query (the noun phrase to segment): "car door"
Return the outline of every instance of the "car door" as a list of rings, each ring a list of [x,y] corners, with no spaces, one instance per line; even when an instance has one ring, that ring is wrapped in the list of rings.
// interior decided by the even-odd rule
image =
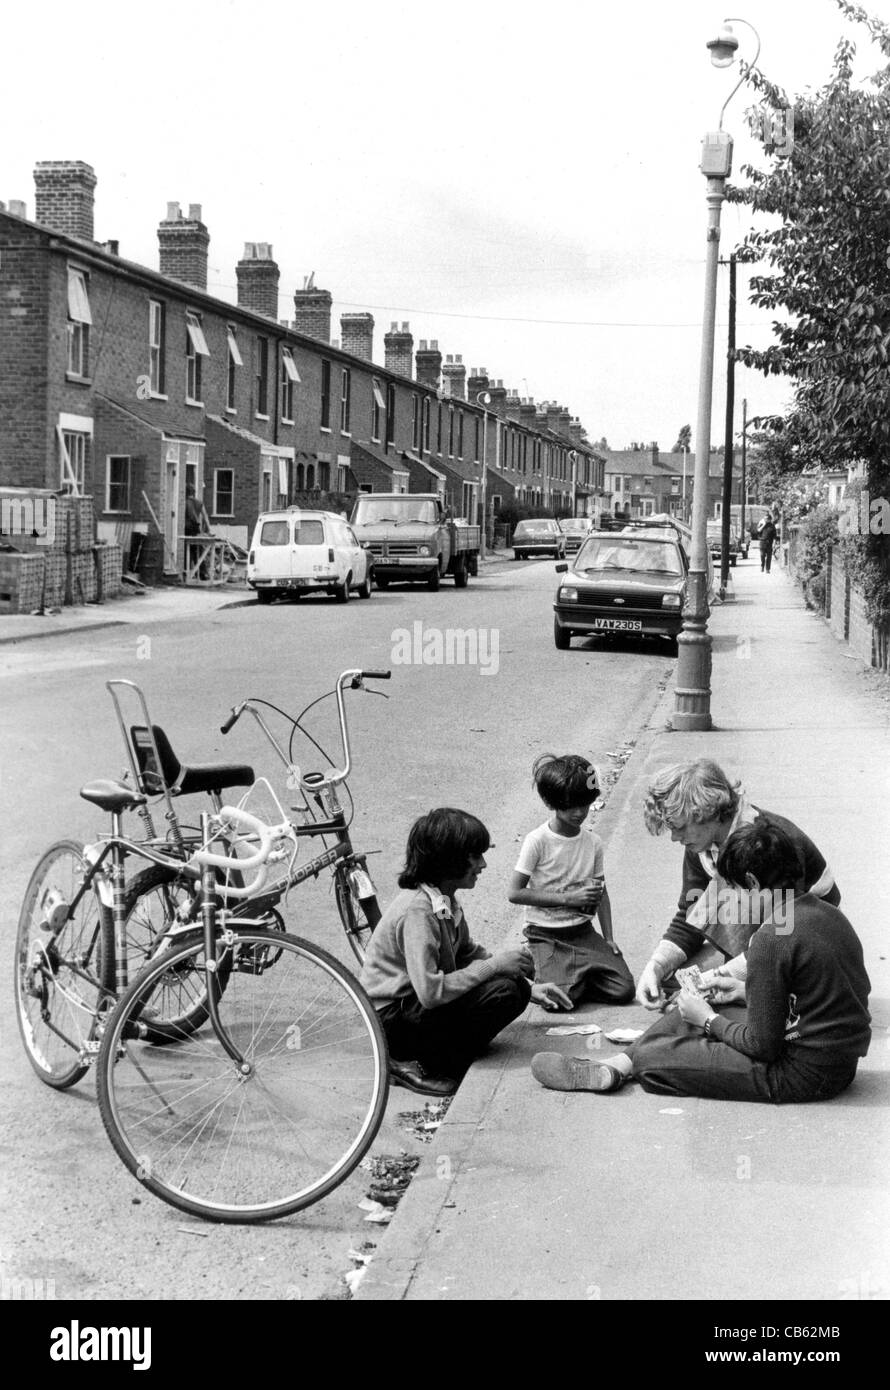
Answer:
[[[345,524],[344,529],[352,557],[352,570],[354,581],[357,586],[365,582],[368,570],[368,554],[360,545],[351,527]]]

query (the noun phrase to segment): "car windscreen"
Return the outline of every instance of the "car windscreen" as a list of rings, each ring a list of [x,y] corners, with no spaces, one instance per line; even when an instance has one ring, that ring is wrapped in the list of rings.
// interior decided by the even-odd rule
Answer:
[[[389,522],[418,522],[426,524],[437,524],[437,511],[435,503],[428,499],[413,499],[409,497],[403,497],[396,500],[383,498],[375,499],[372,495],[359,497],[352,519],[352,525],[379,524]]]
[[[574,566],[576,570],[590,572],[611,571],[657,572],[680,577],[684,573],[676,544],[671,543],[638,539],[623,535],[616,537],[595,537],[588,540],[579,552]]]
[[[297,545],[307,546],[324,545],[324,526],[322,521],[317,519],[311,520],[303,520],[295,529],[295,541]]]
[[[555,521],[545,520],[536,521],[523,521],[519,522],[516,528],[516,534],[523,534],[550,533],[557,529]]]
[[[289,522],[285,520],[264,521],[261,529],[260,546],[277,546],[289,544]]]

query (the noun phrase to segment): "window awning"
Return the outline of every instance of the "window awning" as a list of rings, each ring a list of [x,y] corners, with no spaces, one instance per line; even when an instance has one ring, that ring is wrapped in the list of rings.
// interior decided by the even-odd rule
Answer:
[[[189,312],[186,316],[187,329],[190,340],[195,353],[204,356],[210,356],[209,350],[200,320],[195,314]]]
[[[372,378],[372,389],[375,401],[379,409],[385,411],[386,406],[380,383],[377,378]]]
[[[91,325],[92,320],[85,277],[81,271],[68,267],[68,312],[71,319],[80,323]]]
[[[294,362],[291,350],[287,347],[282,347],[282,363],[286,374],[290,381],[299,385],[301,380],[298,371]]]
[[[240,352],[234,332],[229,330],[227,336],[229,352],[235,364],[240,367],[243,367],[243,359]]]

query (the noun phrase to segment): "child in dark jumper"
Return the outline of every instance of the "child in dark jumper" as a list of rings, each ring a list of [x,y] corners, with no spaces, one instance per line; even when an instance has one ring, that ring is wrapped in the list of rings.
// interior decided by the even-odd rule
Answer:
[[[536,980],[557,985],[570,996],[573,1006],[586,1000],[622,1004],[630,1002],[634,995],[634,981],[613,937],[610,900],[603,878],[603,843],[587,823],[590,807],[600,794],[594,767],[580,755],[555,756],[548,754],[537,759],[532,770],[536,788],[552,816],[525,838],[509,887],[509,902],[526,905],[526,937],[534,960]],[[598,916],[603,935],[595,930],[592,918]]]

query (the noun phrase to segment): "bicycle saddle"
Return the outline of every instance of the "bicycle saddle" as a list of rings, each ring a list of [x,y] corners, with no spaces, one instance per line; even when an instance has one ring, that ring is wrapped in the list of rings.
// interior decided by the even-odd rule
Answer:
[[[244,764],[201,764],[183,765],[176,756],[164,731],[160,726],[153,725],[150,732],[146,726],[132,726],[130,732],[140,774],[140,784],[149,795],[167,791],[173,795],[216,792],[235,786],[251,786],[255,780],[253,768]],[[158,769],[152,744],[152,733],[160,761]]]
[[[103,779],[89,784],[81,789],[80,794],[82,798],[96,805],[101,809],[111,813],[119,813],[134,806],[144,804],[147,797],[121,783]]]

